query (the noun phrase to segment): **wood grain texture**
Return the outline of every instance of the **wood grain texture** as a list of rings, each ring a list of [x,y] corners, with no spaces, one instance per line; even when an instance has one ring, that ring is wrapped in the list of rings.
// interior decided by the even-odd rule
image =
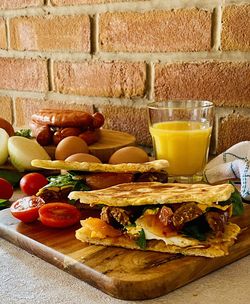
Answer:
[[[81,242],[75,239],[74,234],[75,230],[80,227],[78,225],[65,229],[51,229],[44,226],[38,221],[31,224],[24,224],[13,218],[10,213],[9,208],[0,212],[0,236],[20,247],[84,281],[112,296],[120,299],[129,300],[138,300],[154,298],[168,293],[173,290],[243,257],[250,253],[250,206],[246,206],[244,215],[233,219],[242,229],[237,242],[230,250],[230,254],[225,257],[211,259],[202,257],[186,257],[179,254],[176,255],[153,252],[148,252],[118,248],[89,245]],[[91,214],[85,213],[86,218]]]

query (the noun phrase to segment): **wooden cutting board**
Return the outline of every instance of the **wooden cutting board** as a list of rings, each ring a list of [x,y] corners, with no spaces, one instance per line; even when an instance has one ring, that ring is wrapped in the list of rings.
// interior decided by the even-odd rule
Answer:
[[[93,155],[100,159],[103,163],[108,162],[109,159],[112,154],[119,149],[127,146],[134,145],[136,141],[136,138],[132,135],[125,132],[122,132],[113,130],[105,129],[101,129],[100,132],[100,139],[95,143],[89,146],[89,152]],[[55,150],[55,146],[48,146],[44,147],[48,153],[52,158],[53,159],[54,158]]]
[[[236,244],[232,247],[228,256],[224,257],[211,259],[202,257],[185,257],[178,254],[170,254],[132,250],[125,249],[90,245],[81,242],[75,239],[74,232],[79,226],[64,229],[51,229],[44,226],[39,222],[28,224],[22,223],[12,217],[8,208],[0,212],[0,236],[20,247],[84,281],[112,296],[120,299],[129,300],[137,300],[148,299],[164,295],[173,290],[243,257],[250,253],[250,206],[247,205],[243,216],[235,218],[234,222],[238,223],[242,229],[241,233]]]

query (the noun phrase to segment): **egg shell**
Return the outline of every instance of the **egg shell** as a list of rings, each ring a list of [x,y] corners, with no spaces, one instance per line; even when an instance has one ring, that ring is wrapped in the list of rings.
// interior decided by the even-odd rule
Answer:
[[[130,163],[143,163],[149,161],[149,158],[146,152],[142,149],[137,147],[131,146],[129,147],[125,147],[118,150],[112,154],[109,160],[109,164]]]
[[[65,161],[69,161],[86,162],[90,162],[101,163],[101,161],[96,157],[90,154],[84,153],[78,153],[74,154],[66,158]]]
[[[85,141],[80,138],[76,136],[69,136],[60,141],[56,148],[55,153],[55,159],[60,160],[64,160],[71,155],[78,153],[88,153],[89,150],[87,145]]]

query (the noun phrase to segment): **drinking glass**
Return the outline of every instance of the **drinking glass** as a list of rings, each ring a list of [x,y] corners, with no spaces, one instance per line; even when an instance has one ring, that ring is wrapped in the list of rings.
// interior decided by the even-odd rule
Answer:
[[[202,172],[208,160],[209,147],[212,129],[213,117],[213,103],[209,101],[197,100],[168,100],[170,101],[154,102],[149,104],[148,108],[149,128],[152,138],[155,159],[165,159],[169,161],[169,166],[168,170],[170,181],[185,182],[190,183],[202,181]]]

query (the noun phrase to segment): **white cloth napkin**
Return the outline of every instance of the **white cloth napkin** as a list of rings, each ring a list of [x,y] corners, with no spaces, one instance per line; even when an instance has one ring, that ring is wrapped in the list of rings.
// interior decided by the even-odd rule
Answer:
[[[204,177],[207,182],[211,184],[216,183],[222,181],[233,179],[240,179],[241,183],[241,195],[245,200],[250,200],[250,141],[245,141],[236,144],[212,160],[208,163],[204,170]]]

